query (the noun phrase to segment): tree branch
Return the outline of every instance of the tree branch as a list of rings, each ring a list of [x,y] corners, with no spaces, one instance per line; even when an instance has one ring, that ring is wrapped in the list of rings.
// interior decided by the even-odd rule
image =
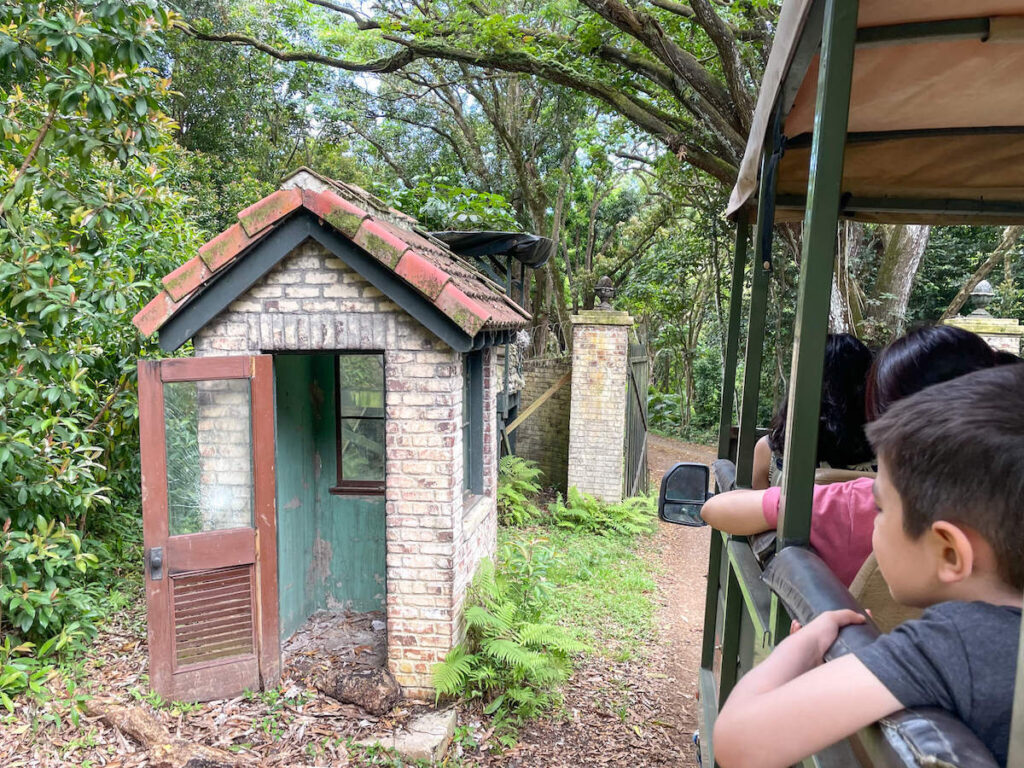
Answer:
[[[356,23],[359,30],[379,29],[380,25],[376,22],[370,20],[363,16],[353,9],[342,5],[331,0],[306,0],[307,3],[325,8],[335,12],[350,16]]]
[[[754,104],[744,78],[744,67],[735,38],[731,29],[711,6],[709,0],[692,0],[693,8],[697,22],[707,33],[718,51],[726,81],[736,107],[736,113],[741,122],[741,126],[743,134],[748,133],[754,110]]]
[[[189,25],[178,22],[178,26],[192,36],[209,41],[247,45],[282,61],[305,61],[354,72],[393,73],[419,59],[430,58],[452,61],[486,69],[494,69],[538,76],[554,84],[570,87],[600,100],[664,143],[678,157],[729,186],[733,183],[737,172],[736,164],[690,143],[680,132],[684,127],[677,118],[636,96],[622,92],[617,88],[573,71],[560,61],[541,59],[520,51],[487,52],[480,50],[467,50],[436,42],[408,39],[392,34],[384,34],[382,38],[401,47],[400,51],[389,56],[366,62],[352,61],[307,50],[281,50],[250,36],[233,33],[211,34],[200,32]],[[583,0],[587,2],[615,2],[615,0]]]

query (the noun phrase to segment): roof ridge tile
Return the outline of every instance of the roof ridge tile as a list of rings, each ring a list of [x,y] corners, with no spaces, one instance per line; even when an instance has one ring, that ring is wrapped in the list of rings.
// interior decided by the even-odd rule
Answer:
[[[308,210],[313,213],[350,239],[354,238],[359,229],[362,222],[369,217],[368,213],[332,190],[327,190],[318,192],[307,189],[302,189],[302,205]]]
[[[147,337],[151,336],[185,303],[185,299],[175,302],[167,292],[163,289],[135,315],[132,322],[143,336]]]
[[[402,256],[409,249],[409,245],[395,233],[389,230],[385,222],[380,222],[370,217],[362,221],[358,231],[352,239],[357,244],[391,269],[394,270]]]
[[[300,189],[282,189],[274,192],[239,212],[237,218],[248,236],[253,237],[302,205],[303,201]]]
[[[432,301],[436,300],[444,288],[451,280],[451,276],[415,250],[409,249],[401,258],[395,268],[395,272]]]
[[[449,281],[434,302],[439,309],[470,336],[475,336],[491,316],[491,313]]]
[[[237,255],[256,242],[257,238],[248,236],[240,224],[234,224],[199,248],[198,254],[211,272],[216,272],[226,264],[234,260]]]
[[[174,301],[179,301],[189,295],[206,281],[212,274],[203,260],[197,254],[161,279],[165,289]]]

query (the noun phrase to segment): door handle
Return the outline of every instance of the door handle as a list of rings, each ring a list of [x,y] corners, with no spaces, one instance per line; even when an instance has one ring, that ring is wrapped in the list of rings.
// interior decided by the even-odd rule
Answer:
[[[163,578],[163,547],[152,547],[148,553],[148,559],[150,575],[150,579],[155,581]]]

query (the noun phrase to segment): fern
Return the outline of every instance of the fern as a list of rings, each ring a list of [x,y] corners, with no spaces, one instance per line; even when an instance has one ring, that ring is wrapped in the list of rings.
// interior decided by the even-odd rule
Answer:
[[[497,569],[489,559],[481,563],[467,598],[465,643],[455,647],[433,670],[436,696],[458,696],[468,699],[483,699],[485,713],[493,716],[496,729],[513,729],[524,720],[537,716],[558,700],[557,687],[567,679],[572,669],[572,656],[585,648],[562,627],[539,622],[543,601],[537,597],[546,593],[536,585],[545,580],[546,569],[553,558],[552,551],[539,545],[539,539],[526,546],[502,547],[502,569]]]
[[[530,523],[540,516],[540,511],[530,500],[540,491],[539,479],[542,473],[534,462],[512,455],[500,458],[497,494],[497,506],[500,522],[507,526],[522,526]]]
[[[639,496],[614,504],[605,504],[571,486],[565,503],[560,494],[548,508],[556,526],[569,530],[608,536],[617,535],[631,538],[652,533],[656,525],[654,497]]]
[[[433,682],[438,699],[444,695],[455,695],[462,689],[472,670],[476,659],[474,655],[468,653],[460,642],[446,656],[443,661],[434,665],[432,669]]]

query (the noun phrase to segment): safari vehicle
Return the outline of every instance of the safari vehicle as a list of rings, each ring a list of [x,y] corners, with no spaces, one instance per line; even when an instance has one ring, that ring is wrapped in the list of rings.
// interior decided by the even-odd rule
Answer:
[[[778,552],[767,572],[773,591],[764,583],[754,541],[715,532],[711,542],[701,668],[700,751],[704,768],[715,765],[710,735],[717,713],[739,677],[786,635],[792,617],[805,622],[823,610],[851,606],[852,596],[827,570],[817,572],[807,556],[823,362],[839,218],[888,223],[1024,224],[1024,2],[1019,0],[784,0],[738,179],[726,213],[737,225],[716,479],[718,491],[750,486],[773,234],[777,222],[804,220],[782,488],[782,507],[774,542]],[[963,724],[938,711],[900,712],[807,760],[808,766],[946,766],[978,768],[995,765],[993,758]],[[664,477],[660,509],[663,520],[698,524],[709,472],[699,465],[677,465]],[[730,460],[730,438],[750,221],[756,219],[745,360],[735,458]],[[1024,663],[1018,663],[1008,766],[1024,766]],[[871,639],[873,626],[846,626],[830,655]]]

